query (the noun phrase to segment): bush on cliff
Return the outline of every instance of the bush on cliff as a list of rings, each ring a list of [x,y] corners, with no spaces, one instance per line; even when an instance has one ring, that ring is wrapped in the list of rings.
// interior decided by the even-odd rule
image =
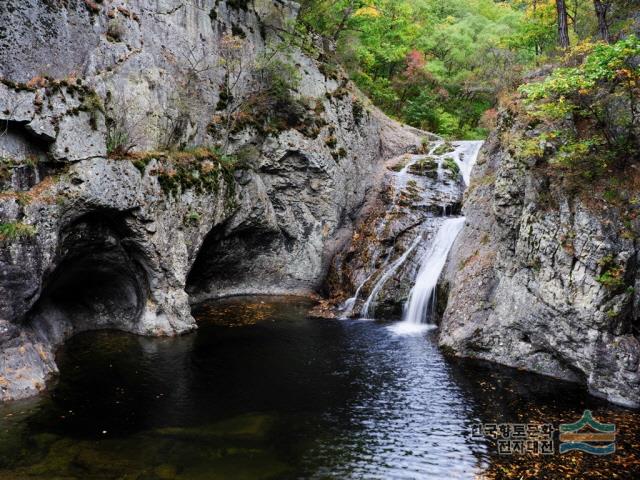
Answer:
[[[521,86],[519,90],[523,94],[528,115],[536,122],[543,123],[538,127],[549,131],[545,138],[556,147],[551,162],[572,169],[582,169],[586,177],[593,177],[607,170],[625,168],[628,164],[640,161],[640,112],[639,108],[640,92],[640,40],[634,36],[630,36],[613,44],[585,44],[572,50],[565,59],[565,66],[556,69],[546,79]]]

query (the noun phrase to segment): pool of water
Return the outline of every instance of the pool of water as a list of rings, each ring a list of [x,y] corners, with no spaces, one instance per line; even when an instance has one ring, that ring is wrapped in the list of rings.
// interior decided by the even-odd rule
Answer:
[[[90,332],[73,337],[59,352],[60,377],[45,396],[0,407],[0,479],[125,479],[146,480],[346,478],[386,479],[547,478],[640,478],[640,414],[615,407],[588,395],[578,386],[496,366],[446,359],[435,344],[435,330],[412,335],[396,335],[386,324],[373,321],[315,319],[307,316],[311,304],[303,299],[254,297],[229,299],[204,305],[195,312],[200,328],[196,333],[176,338],[146,338],[113,331]],[[602,458],[578,452],[559,454],[556,442],[555,455],[498,455],[495,440],[474,434],[474,423],[574,423],[588,407],[599,421],[617,424],[616,453]]]

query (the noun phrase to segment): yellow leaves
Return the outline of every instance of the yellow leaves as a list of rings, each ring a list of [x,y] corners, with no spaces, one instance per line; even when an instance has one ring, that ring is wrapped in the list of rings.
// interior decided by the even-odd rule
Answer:
[[[355,12],[354,16],[367,17],[371,17],[376,18],[381,16],[381,13],[376,7],[372,6],[367,6],[359,9]]]

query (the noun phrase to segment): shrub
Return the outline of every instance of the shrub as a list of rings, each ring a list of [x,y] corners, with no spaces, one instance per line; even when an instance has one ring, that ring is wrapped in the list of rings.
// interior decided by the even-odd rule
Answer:
[[[110,20],[108,24],[107,29],[106,35],[108,40],[114,42],[121,42],[126,32],[121,20],[117,17]]]
[[[159,153],[150,151],[147,156],[163,158],[159,167],[150,172],[157,177],[161,187],[166,194],[176,196],[192,188],[199,193],[218,193],[223,180],[229,200],[233,199],[235,192],[235,180],[233,174],[237,161],[234,156],[221,154],[218,150],[201,146],[179,151],[174,151]]]
[[[434,155],[440,156],[455,151],[455,147],[449,142],[445,142],[434,149],[432,153]]]
[[[192,210],[187,213],[186,213],[184,217],[183,222],[185,226],[196,226],[200,224],[201,218],[200,214],[197,212]]]
[[[0,241],[9,241],[17,239],[28,238],[33,236],[37,233],[37,229],[32,225],[27,224],[20,222],[10,222],[6,223],[0,223]]]
[[[133,99],[126,95],[121,95],[115,96],[108,91],[105,112],[105,119],[107,130],[106,147],[109,156],[127,156],[131,150],[137,146],[142,136],[141,131],[146,118],[142,113],[135,110],[135,105]]]
[[[452,157],[446,157],[443,162],[443,167],[448,170],[453,174],[455,175],[459,175],[460,174],[460,170],[458,165]]]
[[[596,280],[608,289],[614,291],[620,291],[625,285],[624,277],[625,271],[624,266],[616,264],[612,255],[608,255],[600,259],[598,263],[602,270],[600,275],[596,277]]]
[[[640,40],[632,35],[611,45],[603,44],[581,48],[579,52],[582,59],[577,66],[558,68],[543,81],[520,86],[530,115],[549,124],[560,124],[568,120],[573,122],[573,129],[562,125],[563,138],[559,138],[561,146],[554,161],[565,166],[587,168],[589,176],[595,176],[609,166],[623,167],[631,160],[637,160],[640,155],[640,110],[638,106],[640,75],[637,60],[640,55]]]

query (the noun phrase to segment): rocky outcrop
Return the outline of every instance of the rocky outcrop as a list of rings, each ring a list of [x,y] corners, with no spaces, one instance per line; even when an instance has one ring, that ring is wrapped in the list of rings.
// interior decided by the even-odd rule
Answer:
[[[221,142],[219,119],[228,67],[223,58],[225,37],[241,38],[243,61],[250,63],[289,36],[288,21],[296,15],[297,5],[291,2],[155,1],[8,0],[0,5],[0,129],[0,401],[35,394],[56,370],[53,352],[62,341],[78,331],[99,328],[115,328],[146,335],[174,335],[196,328],[189,305],[205,298],[244,293],[309,293],[319,290],[335,252],[352,236],[352,225],[387,158],[419,147],[423,133],[397,125],[369,106],[342,75],[323,63],[321,50],[292,48],[286,60],[301,76],[278,118],[265,128],[261,118],[246,119],[229,133],[225,156],[211,147]],[[250,72],[240,76],[240,84],[254,81]],[[113,153],[117,141],[122,151]]]
[[[594,186],[586,193],[583,188],[571,188],[569,181],[539,158],[527,158],[514,150],[511,140],[523,134],[526,140],[539,138],[539,132],[522,124],[513,112],[506,111],[501,117],[498,128],[486,144],[474,172],[464,205],[467,222],[456,243],[445,276],[444,287],[451,289],[438,340],[445,350],[460,356],[484,359],[587,385],[591,393],[622,405],[638,407],[640,403],[639,280],[637,235],[640,230],[637,207],[639,199],[638,190],[622,188],[615,194],[621,196],[619,203],[606,202],[607,194]],[[550,148],[542,139],[541,150]]]
[[[406,154],[387,161],[387,169],[379,183],[381,187],[376,195],[371,195],[350,241],[332,262],[327,281],[327,288],[330,298],[329,305],[342,305],[340,315],[346,316],[399,319],[414,282],[422,260],[445,217],[459,214],[465,185],[459,166],[465,166],[465,152],[470,155],[480,142],[460,142],[452,144],[440,140],[425,143],[422,154]]]

